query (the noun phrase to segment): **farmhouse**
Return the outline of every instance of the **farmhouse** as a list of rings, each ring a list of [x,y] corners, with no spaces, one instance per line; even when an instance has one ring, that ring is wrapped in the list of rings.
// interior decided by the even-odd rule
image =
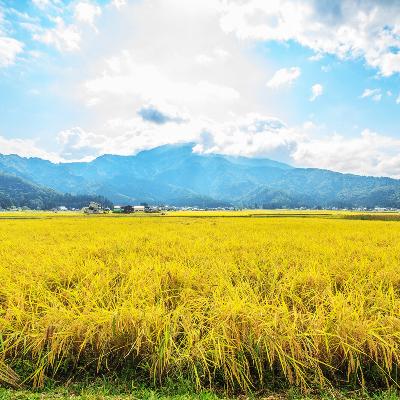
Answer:
[[[122,212],[125,213],[142,212],[144,212],[146,208],[144,207],[146,206],[136,205],[127,205],[122,207]]]
[[[125,213],[133,213],[134,211],[134,206],[128,205],[122,207],[122,212]]]
[[[84,213],[89,214],[99,214],[104,212],[102,206],[98,203],[94,202],[90,202],[88,207],[85,207],[83,210]]]

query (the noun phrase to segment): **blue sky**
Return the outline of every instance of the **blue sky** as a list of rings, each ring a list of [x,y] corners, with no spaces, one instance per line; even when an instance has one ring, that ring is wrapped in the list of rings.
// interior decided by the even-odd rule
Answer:
[[[194,151],[272,158],[298,166],[327,168],[343,172],[400,177],[400,2],[281,0],[203,0],[101,0],[0,0],[0,153],[42,157],[55,161],[88,160],[105,153],[126,155],[167,143],[195,142]]]

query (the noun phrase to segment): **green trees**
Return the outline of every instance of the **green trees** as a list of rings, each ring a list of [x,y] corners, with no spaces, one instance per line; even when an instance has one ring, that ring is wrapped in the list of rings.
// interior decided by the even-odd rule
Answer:
[[[6,209],[12,207],[27,207],[31,209],[50,209],[62,206],[79,209],[85,206],[91,201],[96,201],[106,207],[110,207],[113,205],[109,200],[102,196],[84,194],[80,195],[62,194],[51,189],[42,187],[12,175],[4,174],[0,174],[0,208]]]

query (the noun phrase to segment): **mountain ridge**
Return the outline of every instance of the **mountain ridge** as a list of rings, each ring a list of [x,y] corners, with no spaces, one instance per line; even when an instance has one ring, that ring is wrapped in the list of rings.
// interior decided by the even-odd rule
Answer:
[[[63,193],[99,195],[105,196],[115,203],[125,204],[143,202],[187,206],[214,207],[232,205],[245,207],[257,205],[270,208],[285,207],[389,207],[400,208],[400,181],[393,178],[365,176],[346,174],[318,168],[297,168],[287,164],[265,158],[253,158],[215,154],[202,154],[193,152],[194,143],[161,146],[132,155],[126,156],[107,154],[100,156],[89,162],[54,163],[36,157],[27,158],[16,155],[0,155],[0,172],[12,174],[27,180]]]

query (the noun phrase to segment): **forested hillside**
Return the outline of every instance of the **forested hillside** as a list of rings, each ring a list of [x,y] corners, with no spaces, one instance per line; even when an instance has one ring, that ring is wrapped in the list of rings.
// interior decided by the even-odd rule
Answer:
[[[95,201],[107,206],[111,207],[112,203],[102,196],[61,194],[56,191],[31,183],[25,180],[11,175],[0,173],[0,208],[8,208],[13,206],[18,207],[27,207],[31,209],[49,209],[61,206],[65,206],[69,208],[81,208],[85,206],[91,201]]]

